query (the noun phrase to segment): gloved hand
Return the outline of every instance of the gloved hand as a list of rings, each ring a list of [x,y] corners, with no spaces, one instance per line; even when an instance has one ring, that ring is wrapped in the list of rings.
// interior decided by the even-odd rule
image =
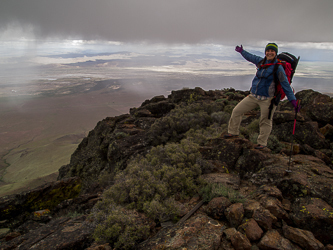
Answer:
[[[296,100],[292,100],[291,103],[293,106],[295,110],[295,112],[299,112],[300,110],[300,104],[299,106]]]
[[[243,46],[242,45],[240,46],[237,45],[235,49],[235,51],[239,52],[240,54],[243,50]]]

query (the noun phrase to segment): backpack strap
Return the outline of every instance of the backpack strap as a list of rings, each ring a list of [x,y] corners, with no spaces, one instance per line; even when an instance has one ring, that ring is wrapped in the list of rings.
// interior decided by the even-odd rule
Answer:
[[[278,61],[277,63],[273,63],[263,64],[263,61],[259,62],[258,67],[259,68],[266,68],[270,66],[274,65],[273,74],[275,85],[275,91],[273,99],[272,99],[270,104],[269,109],[268,119],[271,119],[272,112],[274,105],[277,107],[281,99],[281,93],[279,93],[277,88],[280,83],[277,73],[277,72],[279,65],[282,65],[283,67],[283,63],[281,60],[277,59]]]
[[[278,59],[278,63],[272,64],[273,66],[274,64],[273,74],[275,85],[275,91],[273,99],[271,101],[271,105],[270,103],[269,110],[268,119],[271,119],[272,112],[274,105],[277,106],[278,106],[279,103],[281,98],[281,93],[279,93],[277,88],[280,83],[277,73],[277,72],[279,65],[283,65],[282,64]]]

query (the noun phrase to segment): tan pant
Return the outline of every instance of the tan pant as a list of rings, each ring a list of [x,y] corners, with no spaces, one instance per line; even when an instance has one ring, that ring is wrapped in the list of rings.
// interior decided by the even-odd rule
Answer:
[[[272,121],[273,115],[277,107],[274,105],[271,115],[271,119],[268,120],[269,108],[272,98],[268,98],[267,100],[259,100],[251,95],[250,95],[246,97],[241,101],[237,104],[233,110],[230,120],[229,119],[228,133],[235,135],[239,135],[239,129],[242,118],[245,113],[259,106],[260,107],[261,115],[259,124],[260,130],[259,137],[258,135],[257,143],[261,145],[267,146],[267,141],[272,129]]]

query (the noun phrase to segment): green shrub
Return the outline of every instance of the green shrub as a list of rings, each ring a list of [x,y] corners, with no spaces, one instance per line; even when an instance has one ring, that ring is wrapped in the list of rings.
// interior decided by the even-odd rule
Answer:
[[[187,199],[197,194],[202,184],[200,176],[202,167],[207,162],[202,159],[199,149],[199,145],[187,139],[183,139],[180,143],[170,143],[164,146],[161,145],[153,148],[145,157],[137,157],[130,161],[126,169],[122,171],[118,171],[114,179],[114,184],[107,190],[103,194],[102,201],[98,202],[91,213],[91,217],[94,222],[95,228],[94,237],[96,241],[104,241],[109,242],[114,246],[123,249],[130,248],[134,243],[139,241],[146,237],[148,228],[145,226],[138,226],[132,221],[137,217],[139,212],[143,212],[148,219],[160,222],[174,218],[180,215],[180,211],[177,200]]]
[[[110,197],[118,204],[126,206],[126,207],[150,214],[152,219],[158,220],[151,211],[150,204],[159,202],[161,207],[161,214],[168,213],[171,217],[176,211],[169,208],[169,204],[173,204],[170,199],[185,199],[190,197],[197,193],[200,180],[198,180],[201,173],[201,166],[196,162],[202,157],[198,149],[199,145],[188,140],[182,140],[181,143],[170,143],[164,146],[159,146],[152,148],[145,158],[138,157],[131,161],[125,170],[118,173],[114,180],[114,185],[103,194],[104,199],[110,199]],[[164,212],[167,207],[169,212]],[[168,203],[164,202],[169,199]]]
[[[94,239],[98,242],[108,242],[117,249],[132,249],[140,242],[144,240],[149,236],[150,230],[149,225],[144,221],[142,219],[138,212],[134,210],[129,210],[119,206],[110,203],[110,200],[103,200],[105,201],[98,202],[91,212],[91,217],[96,225],[93,235]]]
[[[168,115],[156,121],[151,127],[147,134],[148,138],[150,139],[152,144],[155,146],[169,142],[178,142],[184,138],[184,133],[191,129],[202,129],[211,125],[215,122],[210,114],[223,110],[224,104],[214,102],[209,104],[205,103],[193,103],[187,106],[181,105],[170,111]]]
[[[259,135],[258,133],[253,133],[255,134],[251,134],[249,137],[249,140],[254,144],[258,143],[257,142],[257,139]]]
[[[235,93],[231,92],[227,92],[224,94],[232,99],[235,95]]]
[[[233,100],[229,102],[230,105],[235,106],[239,103],[238,101],[234,100]]]
[[[165,200],[161,200],[161,198],[159,195],[155,195],[155,198],[151,201],[145,202],[143,209],[144,210],[146,215],[150,218],[155,218],[159,221],[161,222],[169,220],[175,217],[180,214],[180,210],[178,205],[173,197],[166,198]]]
[[[249,133],[246,127],[240,126],[239,129],[239,136],[240,138],[244,138],[249,139]]]
[[[222,99],[218,99],[214,102],[222,102],[227,105],[229,104],[229,103],[228,99],[224,98],[220,98]]]
[[[246,126],[246,128],[248,132],[249,136],[253,135],[251,134],[259,133],[259,121],[260,123],[259,119],[254,119],[250,124]]]
[[[234,110],[234,105],[226,105],[224,109],[224,113],[225,112],[229,114],[232,114],[233,108]]]
[[[223,131],[223,128],[226,126],[221,126],[216,123],[215,123],[209,127],[205,128],[207,129],[202,129],[194,130],[196,129],[191,129],[185,134],[186,138],[187,139],[193,142],[202,146],[206,144],[209,140],[210,139],[219,137]]]
[[[246,202],[244,196],[237,191],[220,183],[209,183],[200,190],[200,194],[205,202],[210,202],[213,198],[218,197],[222,197],[222,196],[227,198],[233,203],[242,203]]]
[[[110,173],[104,173],[99,175],[98,180],[98,184],[103,188],[104,188],[108,187],[112,185],[114,180],[115,174],[114,172]]]
[[[222,111],[218,111],[220,112],[213,112],[211,115],[212,118],[215,123],[216,121],[219,125],[223,124],[228,123],[228,122],[230,118],[230,114]]]
[[[267,147],[272,150],[273,153],[278,153],[282,150],[283,146],[275,135],[270,135],[268,140]]]
[[[72,212],[68,212],[67,217],[69,217],[73,219],[74,218],[76,218],[83,215],[83,214],[76,211],[70,211]]]

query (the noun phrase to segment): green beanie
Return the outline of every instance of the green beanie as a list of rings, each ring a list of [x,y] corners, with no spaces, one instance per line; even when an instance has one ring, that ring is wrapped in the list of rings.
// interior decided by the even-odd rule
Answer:
[[[271,49],[275,51],[277,55],[278,53],[278,45],[274,43],[269,43],[266,45],[265,52],[269,49]]]

